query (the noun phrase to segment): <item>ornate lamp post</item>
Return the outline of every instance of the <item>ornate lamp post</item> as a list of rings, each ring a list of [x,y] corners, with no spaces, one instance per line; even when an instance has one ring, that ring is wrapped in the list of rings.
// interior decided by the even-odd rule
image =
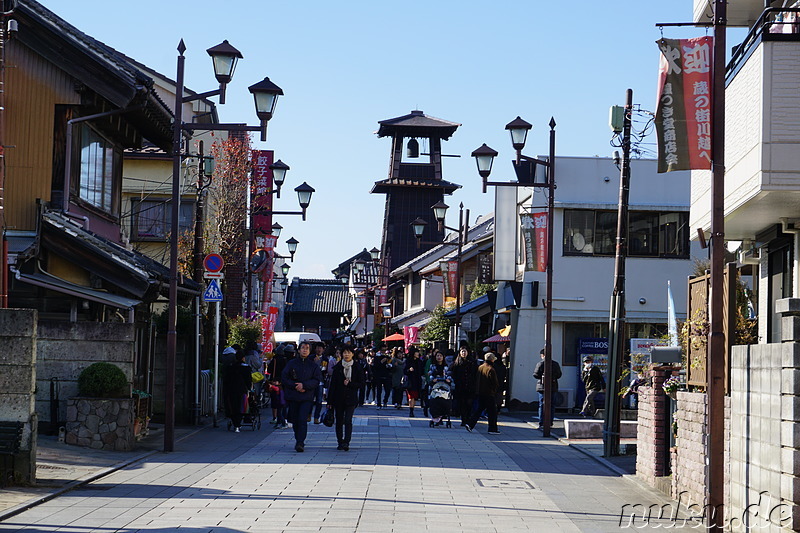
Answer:
[[[552,117],[549,123],[550,131],[549,155],[546,161],[526,156],[521,153],[525,146],[527,135],[533,126],[518,116],[504,127],[510,133],[512,146],[516,152],[514,166],[517,177],[517,182],[492,182],[487,180],[491,172],[494,158],[499,154],[485,144],[471,153],[476,160],[478,172],[482,179],[484,193],[489,185],[503,187],[540,187],[547,188],[548,194],[547,260],[546,277],[546,293],[545,347],[543,417],[540,423],[544,436],[549,436],[551,427],[550,418],[553,409],[552,400],[553,395],[551,374],[552,354],[552,299],[553,277],[553,234],[555,175],[555,130],[556,122]],[[545,181],[537,180],[536,166],[542,166],[547,172]]]
[[[200,124],[183,122],[183,104],[200,99],[219,95],[221,105],[225,102],[226,86],[232,79],[238,60],[244,56],[226,40],[206,51],[212,59],[215,76],[220,85],[219,89],[184,97],[185,44],[182,38],[177,48],[178,51],[173,132],[173,160],[171,210],[170,269],[166,369],[166,381],[164,451],[169,452],[174,451],[176,343],[178,260],[178,238],[180,198],[180,181],[183,152],[183,131],[193,132],[198,129],[216,131],[261,131],[263,141],[266,136],[266,123],[272,115],[278,95],[283,93],[279,86],[269,87],[259,84],[249,87],[255,98],[257,114],[261,120],[261,126],[250,126],[238,124]],[[263,113],[258,102],[266,99],[272,94],[271,108],[268,115]]]

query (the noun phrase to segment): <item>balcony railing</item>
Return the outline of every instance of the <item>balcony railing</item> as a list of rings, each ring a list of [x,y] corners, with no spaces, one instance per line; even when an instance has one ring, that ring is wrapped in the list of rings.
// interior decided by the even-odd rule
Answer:
[[[800,41],[800,8],[767,8],[762,13],[750,30],[742,43],[735,47],[730,61],[727,66],[726,81],[730,81],[735,75],[750,55],[762,41]]]

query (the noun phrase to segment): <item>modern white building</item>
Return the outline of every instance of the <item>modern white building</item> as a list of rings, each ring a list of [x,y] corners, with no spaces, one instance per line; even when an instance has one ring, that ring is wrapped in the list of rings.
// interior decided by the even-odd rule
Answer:
[[[563,376],[558,382],[565,406],[573,407],[579,381],[579,339],[607,338],[614,269],[615,239],[620,173],[612,159],[593,157],[556,157],[557,187],[555,197],[553,270],[553,358],[562,366]],[[667,281],[671,282],[678,318],[686,315],[686,280],[692,269],[692,258],[702,253],[699,245],[690,246],[690,172],[658,174],[655,160],[632,160],[629,229],[629,254],[626,279],[628,338],[656,338],[666,334],[667,312]],[[509,290],[498,289],[497,309],[511,313],[512,336],[509,397],[523,402],[538,401],[532,372],[540,359],[539,352],[544,346],[546,272],[527,271],[521,238],[517,259],[517,282],[522,281],[521,298],[513,299]],[[543,191],[520,188],[517,193],[519,214],[545,212],[547,203]]]

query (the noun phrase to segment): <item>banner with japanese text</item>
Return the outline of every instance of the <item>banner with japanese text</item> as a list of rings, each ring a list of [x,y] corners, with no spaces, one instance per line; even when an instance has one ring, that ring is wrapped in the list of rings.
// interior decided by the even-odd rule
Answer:
[[[359,317],[366,318],[367,314],[367,299],[365,295],[361,295],[357,297]]]
[[[267,265],[260,272],[260,277],[263,284],[262,312],[266,312],[269,305],[272,299],[272,288],[274,277],[274,252],[277,241],[277,237],[270,235],[254,235],[254,244],[256,249],[263,249],[267,255]]]
[[[546,271],[547,263],[548,244],[547,240],[548,212],[539,212],[537,213],[524,213],[520,215],[522,228],[522,233],[525,246],[525,270],[542,272]]]
[[[419,327],[411,326],[404,326],[403,330],[404,338],[404,343],[406,350],[412,345],[419,344]]]
[[[458,261],[440,261],[440,267],[443,277],[444,297],[445,299],[452,298],[456,298],[458,287]]]
[[[271,305],[268,309],[268,313],[262,317],[262,340],[264,352],[272,352],[274,348],[272,341],[272,337],[274,333],[278,317],[279,308]]]
[[[273,172],[269,167],[274,161],[274,152],[270,150],[252,150],[252,169],[251,194],[253,210],[257,213],[260,209],[263,214],[252,215],[252,231],[254,235],[270,235],[272,230],[272,200]]]
[[[478,282],[482,284],[492,284],[494,281],[492,268],[493,264],[493,260],[491,252],[483,252],[478,255],[478,267],[479,271],[478,278]]]
[[[707,170],[711,168],[712,139],[712,71],[713,37],[706,36],[692,39],[662,39],[657,41],[661,54],[659,73],[658,96],[655,124],[658,142],[658,173],[680,170]]]
[[[377,287],[375,290],[376,303],[376,307],[380,306],[386,303],[387,299],[387,287]]]

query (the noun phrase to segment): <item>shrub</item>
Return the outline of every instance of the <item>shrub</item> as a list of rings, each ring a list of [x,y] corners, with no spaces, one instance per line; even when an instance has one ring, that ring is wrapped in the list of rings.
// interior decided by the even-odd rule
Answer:
[[[128,382],[124,373],[118,366],[105,362],[99,362],[91,365],[82,371],[78,379],[79,396],[104,398],[123,397],[128,396],[127,386]]]
[[[228,320],[229,330],[227,341],[228,346],[236,344],[243,348],[247,345],[248,341],[259,342],[261,335],[261,327],[258,321],[249,320],[243,317],[239,316]]]

